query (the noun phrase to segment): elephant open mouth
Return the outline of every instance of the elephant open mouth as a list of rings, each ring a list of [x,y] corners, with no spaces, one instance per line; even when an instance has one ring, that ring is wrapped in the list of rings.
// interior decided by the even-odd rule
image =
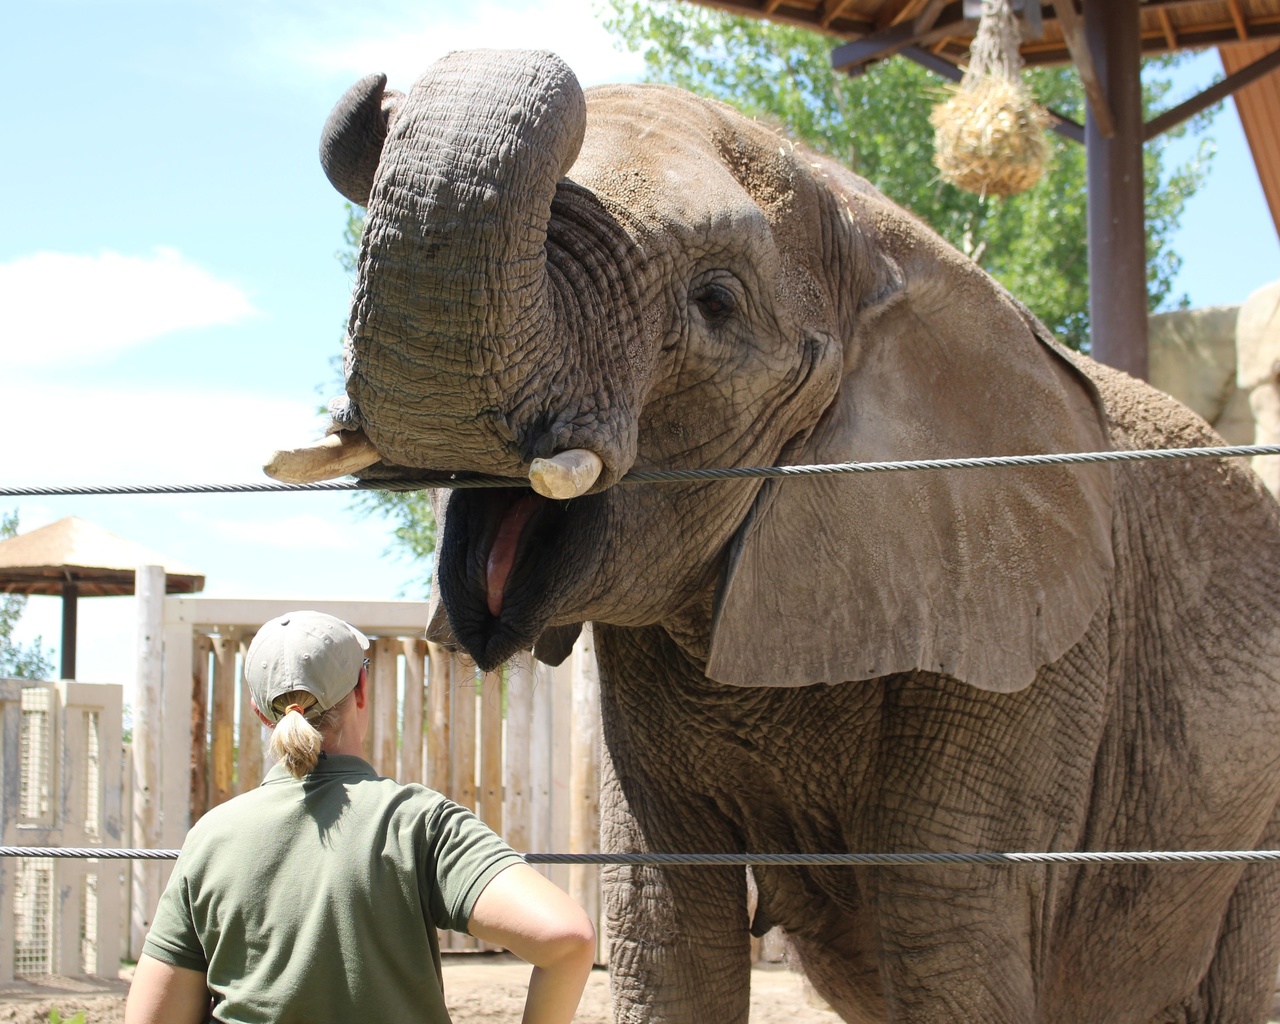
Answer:
[[[518,651],[532,646],[557,611],[570,587],[592,569],[599,547],[595,540],[605,495],[592,495],[565,502],[549,499],[522,488],[453,491],[446,506],[444,535],[438,555],[438,575],[442,601],[455,638],[486,672],[495,668]]]

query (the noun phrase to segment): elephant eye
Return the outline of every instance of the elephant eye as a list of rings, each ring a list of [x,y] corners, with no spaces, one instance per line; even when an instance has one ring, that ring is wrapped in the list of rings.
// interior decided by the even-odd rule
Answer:
[[[725,287],[714,284],[709,284],[696,289],[692,296],[705,320],[712,324],[722,323],[736,311],[736,302],[732,293]]]

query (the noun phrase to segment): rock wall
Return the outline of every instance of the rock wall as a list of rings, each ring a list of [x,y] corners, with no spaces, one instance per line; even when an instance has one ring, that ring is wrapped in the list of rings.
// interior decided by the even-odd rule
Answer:
[[[1240,306],[1220,306],[1155,314],[1150,319],[1149,351],[1151,383],[1194,410],[1211,424],[1228,444],[1280,444],[1280,280],[1258,289]],[[1257,456],[1252,465],[1272,492],[1280,497],[1280,456]]]

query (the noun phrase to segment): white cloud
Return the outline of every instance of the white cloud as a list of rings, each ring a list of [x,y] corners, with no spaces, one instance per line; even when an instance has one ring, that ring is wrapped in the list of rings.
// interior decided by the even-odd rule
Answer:
[[[183,517],[200,535],[240,545],[254,545],[280,550],[307,550],[324,553],[357,551],[385,541],[387,526],[380,521],[363,521],[355,524],[313,514],[304,514],[272,519],[233,519],[189,514]]]
[[[274,40],[289,39],[286,59],[308,70],[357,78],[374,71],[386,72],[391,86],[405,91],[430,64],[452,50],[480,48],[548,49],[560,55],[572,67],[583,86],[612,82],[638,80],[644,67],[641,55],[617,51],[613,37],[605,30],[591,0],[484,0],[463,5],[409,3],[384,5],[381,18],[371,18],[363,5],[356,20],[337,8],[329,8],[326,16],[294,24],[289,32],[271,34]]]
[[[31,486],[66,484],[237,482],[265,480],[260,469],[273,450],[314,439],[322,433],[324,422],[307,402],[233,393],[174,388],[100,390],[26,378],[20,373],[8,373],[0,381],[0,403],[11,423],[23,424],[23,443],[6,447],[3,476],[10,483]]]
[[[0,354],[8,367],[53,366],[71,362],[104,361],[116,353],[180,329],[234,323],[257,312],[243,290],[193,264],[172,248],[157,247],[151,256],[129,256],[107,250],[96,256],[41,251],[0,265]]]

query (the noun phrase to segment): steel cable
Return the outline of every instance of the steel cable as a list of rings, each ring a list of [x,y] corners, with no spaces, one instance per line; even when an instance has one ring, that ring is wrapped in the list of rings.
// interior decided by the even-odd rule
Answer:
[[[1186,448],[1113,451],[784,466],[651,470],[631,471],[619,479],[618,484],[669,483],[743,479],[772,479],[905,471],[1024,467],[1056,465],[1280,455],[1280,445],[1242,445]],[[0,487],[0,497],[228,494],[232,493],[341,492],[364,490],[413,491],[432,488],[457,489],[529,487],[527,479],[464,473],[422,474],[411,479],[350,481],[343,480],[306,484],[267,482],[232,484],[64,486]]]
[[[569,854],[546,853],[522,855],[529,864],[664,866],[897,866],[944,864],[1012,865],[1027,864],[1251,863],[1280,862],[1280,850],[1256,850],[1252,851],[1133,851],[972,853],[849,853],[837,854],[767,853],[727,853],[705,854],[664,853],[611,854],[593,853]],[[180,852],[174,849],[82,848],[0,846],[0,857],[67,858],[110,860],[174,860]]]

